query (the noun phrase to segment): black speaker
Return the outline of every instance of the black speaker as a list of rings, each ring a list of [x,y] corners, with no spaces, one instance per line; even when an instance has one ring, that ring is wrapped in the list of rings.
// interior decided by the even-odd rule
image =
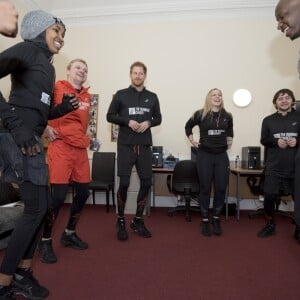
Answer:
[[[261,148],[259,147],[253,147],[250,146],[246,147],[242,147],[242,163],[241,167],[245,169],[260,169],[261,167]]]
[[[152,149],[152,167],[162,168],[163,166],[163,147],[161,146],[153,146]]]

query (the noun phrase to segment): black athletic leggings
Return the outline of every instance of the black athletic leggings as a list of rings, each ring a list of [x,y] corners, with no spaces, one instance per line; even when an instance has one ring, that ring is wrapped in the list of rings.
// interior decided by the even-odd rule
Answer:
[[[277,203],[280,204],[280,197],[284,195],[293,195],[294,193],[294,182],[293,178],[282,177],[271,175],[265,175],[264,182],[264,206],[265,214],[269,217],[273,217],[275,211],[275,207]]]
[[[18,221],[12,234],[1,265],[0,272],[7,275],[13,275],[15,272],[17,267],[22,259],[32,259],[35,250],[40,236],[40,231],[43,219],[46,213],[50,197],[48,186],[37,186],[30,182],[25,182],[19,185],[20,193],[22,199],[24,203],[24,210],[22,215]]]
[[[140,179],[140,188],[137,196],[137,200],[136,217],[138,217],[142,218],[146,203],[148,199],[148,194],[151,187],[152,182],[152,178],[149,178],[145,179]],[[127,193],[130,181],[130,176],[120,176],[120,182],[118,191],[117,195],[118,203],[118,216],[120,217],[124,217],[124,212],[127,199]]]
[[[212,183],[214,186],[213,213],[214,216],[220,216],[225,200],[226,195],[226,191],[229,179],[229,161],[227,153],[225,152],[217,154],[211,153],[206,152],[200,149],[197,154],[197,167],[199,178],[200,188],[200,192],[199,196],[202,218],[208,218],[210,199],[211,189]]]
[[[64,202],[66,198],[69,187],[69,184],[52,184],[52,204],[46,215],[44,225],[43,233],[42,238],[50,238],[52,234],[52,230],[56,219],[59,213],[60,209]],[[89,183],[83,183],[73,182],[75,194],[75,196],[72,202],[70,210],[70,215],[67,226],[67,229],[71,230],[75,230],[80,214],[89,196]]]
[[[127,193],[130,182],[130,178],[132,169],[135,164],[140,181],[140,188],[137,197],[137,202],[136,217],[143,217],[143,213],[146,203],[148,199],[148,194],[151,187],[152,181],[152,148],[148,145],[128,145],[118,144],[118,175],[120,179],[119,187],[117,192],[118,214],[119,217],[124,217],[124,212],[127,199]]]

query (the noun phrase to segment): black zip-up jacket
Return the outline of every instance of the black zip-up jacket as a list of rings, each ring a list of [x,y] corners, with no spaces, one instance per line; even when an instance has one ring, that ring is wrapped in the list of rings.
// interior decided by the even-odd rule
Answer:
[[[273,175],[281,177],[286,177],[293,178],[294,174],[295,158],[296,153],[299,145],[300,135],[300,112],[293,110],[285,115],[283,115],[277,112],[264,118],[262,123],[261,132],[261,144],[266,147],[266,163],[265,175]],[[283,149],[279,147],[277,143],[279,138],[283,139],[287,139],[292,137],[296,138],[297,142],[296,147],[288,147]]]
[[[228,147],[227,144],[227,137],[233,137],[233,120],[231,114],[222,109],[218,112],[209,112],[202,121],[202,118],[203,109],[196,111],[189,120],[185,123],[185,131],[187,138],[193,133],[192,131],[194,126],[199,126],[200,133],[199,148],[206,152],[213,153],[221,153],[226,151]]]
[[[107,121],[116,124],[120,126],[118,137],[118,143],[123,144],[128,144],[133,145],[137,144],[144,145],[152,145],[152,137],[150,127],[158,126],[161,122],[162,119],[160,109],[159,101],[157,96],[155,93],[151,92],[144,88],[141,92],[137,91],[135,87],[131,86],[128,88],[117,91],[113,98],[107,113]],[[134,120],[140,123],[147,120],[150,124],[150,126],[144,133],[138,133],[132,130],[128,125],[130,120]]]
[[[59,107],[52,107],[52,101],[55,78],[55,71],[50,59],[53,54],[48,50],[46,45],[32,41],[26,41],[17,44],[0,53],[0,79],[11,73],[11,92],[7,103],[0,92],[0,118],[3,118],[4,127],[10,130],[8,123],[14,123],[14,127],[23,126],[33,130],[34,133],[41,136],[47,124],[47,120],[59,117],[62,115],[59,111]],[[9,122],[4,121],[9,119]]]

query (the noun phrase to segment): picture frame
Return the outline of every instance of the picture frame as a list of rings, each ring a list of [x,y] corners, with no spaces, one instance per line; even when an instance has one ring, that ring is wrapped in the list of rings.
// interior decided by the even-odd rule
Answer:
[[[91,100],[89,113],[88,130],[90,137],[90,146],[89,148],[91,151],[98,152],[100,148],[101,144],[98,138],[97,139],[98,117],[98,110],[99,98],[99,94],[91,94]]]
[[[89,122],[88,120],[89,131],[91,139],[95,138],[96,140],[97,136],[97,128],[98,112],[99,94],[91,94],[91,100],[89,114]]]
[[[296,100],[294,104],[294,109],[298,111],[300,111],[300,100]]]
[[[117,142],[119,131],[119,125],[115,124],[111,124],[111,142]]]

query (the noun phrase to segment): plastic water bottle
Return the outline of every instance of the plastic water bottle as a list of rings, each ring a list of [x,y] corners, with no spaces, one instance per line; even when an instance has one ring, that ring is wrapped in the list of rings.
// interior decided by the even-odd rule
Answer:
[[[240,158],[238,154],[235,159],[235,168],[239,168],[240,166]]]

